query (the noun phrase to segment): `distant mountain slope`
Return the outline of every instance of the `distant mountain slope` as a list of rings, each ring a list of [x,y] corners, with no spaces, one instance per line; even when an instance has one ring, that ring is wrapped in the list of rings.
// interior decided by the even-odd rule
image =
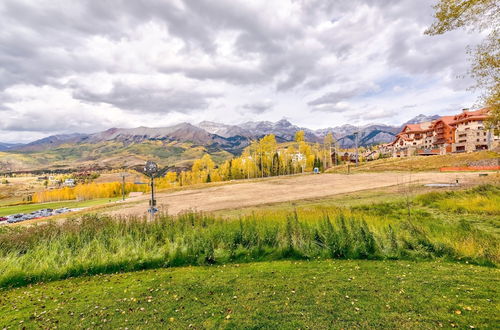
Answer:
[[[24,144],[18,143],[6,143],[0,142],[0,151],[4,151],[21,147]]]
[[[72,133],[74,134],[69,134],[55,135],[40,139],[35,141],[12,149],[13,150],[32,152],[40,151],[56,147],[62,144],[67,143],[76,143],[81,142],[81,140],[87,136],[86,134]]]
[[[404,126],[407,124],[417,124],[423,122],[427,122],[435,120],[441,117],[438,115],[425,115],[421,114],[419,115],[418,115],[412,119],[403,124],[402,126]]]
[[[250,138],[254,137],[255,133],[254,135],[250,130],[247,130],[239,126],[235,125],[230,125],[213,122],[207,121],[202,121],[197,126],[202,129],[212,134],[215,134],[225,138],[228,138],[236,136],[240,136]]]
[[[247,138],[238,136],[226,138],[208,132],[198,127],[185,123],[169,127],[157,128],[140,127],[131,129],[115,128],[92,134],[72,134],[51,136],[8,151],[0,156],[1,170],[14,171],[20,170],[43,169],[88,168],[113,168],[128,167],[142,164],[149,159],[154,159],[163,166],[174,166],[182,168],[188,168],[193,160],[200,158],[206,153],[211,154],[215,160],[219,162],[241,152],[250,143]]]
[[[184,141],[189,141],[198,144],[210,144],[214,138],[214,136],[202,129],[187,123],[182,123],[177,125],[166,127],[153,128],[145,127],[132,128],[128,129],[124,128],[112,128],[105,131],[90,135],[84,141],[92,143],[107,141],[138,142],[146,140],[153,140]]]
[[[300,130],[304,130],[306,140],[313,142],[319,141],[319,136],[312,130],[294,125],[287,120],[285,118],[274,123],[267,121],[260,121],[256,122],[252,121],[240,124],[239,126],[248,131],[250,131],[255,138],[261,137],[269,134],[273,134],[276,136],[277,140],[282,142],[287,141],[293,141],[295,137],[295,133]]]
[[[33,152],[57,148],[65,144],[80,144],[84,143],[91,144],[96,144],[109,141],[122,142],[126,144],[139,143],[146,141],[187,142],[197,145],[208,146],[220,146],[220,148],[238,152],[247,145],[246,139],[231,138],[226,138],[218,135],[209,133],[205,130],[188,123],[182,123],[174,126],[167,127],[151,128],[147,127],[129,128],[112,128],[105,131],[92,134],[81,134],[77,133],[73,134],[57,135],[47,137],[16,148],[10,148],[13,150],[23,152]]]

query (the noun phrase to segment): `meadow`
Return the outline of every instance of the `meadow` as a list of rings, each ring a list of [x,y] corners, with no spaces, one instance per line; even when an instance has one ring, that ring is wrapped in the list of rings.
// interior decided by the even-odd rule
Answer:
[[[36,328],[109,329],[124,328],[161,329],[166,328],[225,329],[243,328],[322,329],[381,328],[401,329],[472,328],[493,328],[499,324],[498,303],[500,271],[496,268],[476,266],[468,264],[431,261],[309,260],[281,261],[157,269],[125,273],[81,277],[1,291],[0,302],[0,325],[5,328]]]
[[[80,276],[192,265],[214,265],[283,260],[367,259],[380,260],[439,260],[461,262],[496,267],[500,261],[499,231],[500,215],[500,187],[493,185],[483,185],[468,190],[423,194],[410,199],[399,199],[389,202],[342,207],[319,203],[314,207],[300,205],[268,211],[245,213],[238,217],[225,218],[212,214],[189,213],[174,217],[162,214],[153,223],[144,218],[113,218],[97,214],[22,228],[9,226],[0,229],[0,286],[5,288]],[[464,200],[475,200],[472,204],[463,203]]]
[[[471,163],[479,161],[490,160],[499,160],[499,156],[498,152],[490,151],[479,151],[481,152],[452,154],[429,156],[418,156],[398,158],[388,158],[380,159],[368,162],[361,162],[357,168],[354,164],[350,164],[350,173],[363,172],[405,171],[427,171],[438,170],[443,167],[456,167],[467,166]],[[329,169],[328,172],[337,173],[343,173],[347,172],[347,165],[343,164]]]

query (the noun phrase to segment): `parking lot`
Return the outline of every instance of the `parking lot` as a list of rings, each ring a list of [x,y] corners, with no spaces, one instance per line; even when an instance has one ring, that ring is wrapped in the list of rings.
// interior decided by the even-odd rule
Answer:
[[[39,210],[29,213],[21,213],[0,217],[0,224],[18,223],[24,221],[45,218],[56,215],[77,211],[81,210],[83,208],[75,208],[71,209],[69,208],[65,208],[53,209],[48,208]]]

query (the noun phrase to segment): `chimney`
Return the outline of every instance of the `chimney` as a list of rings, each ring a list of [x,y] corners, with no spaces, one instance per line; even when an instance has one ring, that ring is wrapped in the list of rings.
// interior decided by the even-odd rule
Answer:
[[[467,113],[469,110],[469,108],[464,108],[462,109],[463,113]]]

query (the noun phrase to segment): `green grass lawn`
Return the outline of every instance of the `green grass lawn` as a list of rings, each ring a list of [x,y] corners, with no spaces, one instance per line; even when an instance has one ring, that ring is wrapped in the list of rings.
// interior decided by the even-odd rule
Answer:
[[[439,262],[377,261],[334,260],[330,261],[280,261],[221,266],[190,267],[152,270],[129,273],[78,278],[21,288],[1,291],[0,305],[2,309],[0,316],[0,326],[16,328],[152,328],[312,328],[318,329],[335,328],[437,328],[441,327],[480,328],[494,328],[500,324],[499,306],[500,271],[495,268]]]
[[[488,159],[498,159],[500,155],[499,153],[492,151],[479,151],[481,152],[426,156],[417,156],[397,158],[388,158],[367,162],[361,162],[357,168],[351,163],[350,170],[351,173],[366,172],[399,171],[423,171],[438,170],[442,167],[455,166],[466,166],[471,162]],[[330,169],[327,172],[336,173],[347,173],[347,165],[344,164]]]
[[[122,198],[120,197],[115,197],[113,198],[103,198],[84,201],[66,201],[43,203],[29,204],[25,204],[13,206],[8,206],[0,207],[0,216],[2,216],[20,213],[29,213],[34,211],[48,208],[55,209],[64,207],[71,208],[89,207],[94,206],[100,205],[119,200]]]
[[[159,215],[153,223],[141,218],[116,219],[97,214],[88,216],[76,215],[63,222],[50,222],[27,227],[3,226],[0,232],[0,328],[189,328],[394,328],[494,328],[499,326],[500,248],[500,185],[481,185],[470,189],[424,193],[420,190],[408,200],[399,196],[397,190],[382,193],[371,191],[323,199],[286,203],[213,214],[184,214],[174,217]]]

